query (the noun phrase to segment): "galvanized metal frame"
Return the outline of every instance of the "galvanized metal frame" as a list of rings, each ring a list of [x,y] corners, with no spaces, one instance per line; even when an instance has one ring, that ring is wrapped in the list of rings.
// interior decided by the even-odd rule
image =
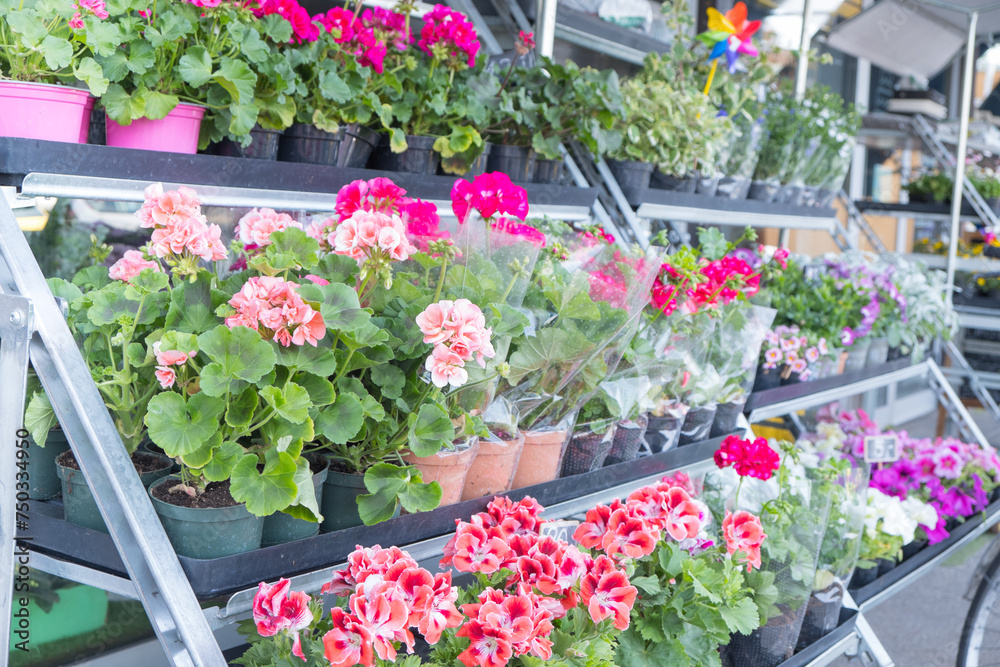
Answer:
[[[138,595],[172,665],[188,667],[225,667],[226,663],[145,490],[138,477],[80,351],[6,200],[0,203],[0,292],[7,297],[0,306],[10,308],[10,297],[19,298],[22,306],[27,299],[34,310],[34,335],[27,344],[26,330],[8,314],[7,320],[0,320],[0,355],[7,362],[7,351],[26,344],[32,367],[42,383],[113,538]],[[0,472],[6,480],[12,478],[14,427],[22,423],[25,383],[4,368],[0,409],[4,431],[0,453]],[[12,486],[0,487],[6,494],[0,502],[0,537],[9,538],[4,547],[13,550]],[[0,590],[11,591],[10,556],[5,556],[0,571]],[[9,614],[5,614],[6,625],[0,625],[0,636],[9,637]],[[21,310],[27,323],[31,312]],[[18,399],[7,392],[21,392]]]

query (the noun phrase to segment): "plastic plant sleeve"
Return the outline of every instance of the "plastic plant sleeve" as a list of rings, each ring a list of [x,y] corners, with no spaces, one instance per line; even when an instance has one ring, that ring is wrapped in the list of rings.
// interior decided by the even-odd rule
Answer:
[[[687,314],[677,311],[669,316],[661,316],[639,331],[652,346],[656,361],[649,370],[654,386],[661,388],[653,398],[651,413],[661,416],[665,407],[684,401],[696,386],[697,378],[702,375],[707,363],[710,342],[717,322],[706,312]]]
[[[577,237],[568,237],[558,243],[569,250],[562,260],[549,253],[539,262],[524,304],[531,324],[524,336],[515,341],[510,360],[511,370],[503,392],[519,406],[524,430],[549,429],[566,423],[566,418],[585,403],[596,390],[599,382],[614,371],[634,335],[639,316],[648,299],[649,291],[660,265],[659,249],[650,249],[644,255],[632,254],[617,248],[582,243]]]
[[[762,546],[762,565],[757,575],[773,576],[778,598],[767,611],[767,623],[749,635],[734,634],[729,645],[722,649],[723,664],[732,667],[748,666],[775,667],[790,657],[794,652],[814,583],[820,547],[825,534],[832,500],[818,491],[806,477],[803,467],[785,461],[783,473],[779,471],[767,482],[745,477],[740,488],[737,508],[732,504],[739,477],[732,469],[714,470],[706,475],[704,499],[719,521],[725,516],[725,511],[746,510],[760,516],[767,537]]]
[[[723,170],[724,175],[736,178],[751,178],[755,169],[759,154],[759,148],[765,132],[760,121],[753,122],[741,116],[734,123],[734,131],[731,137],[728,149],[728,156],[724,163]]]
[[[735,301],[719,309],[719,318],[709,345],[708,365],[714,367],[723,384],[721,390],[716,394],[718,403],[734,403],[745,401],[754,381],[761,346],[777,313],[775,309],[752,305],[742,302]]]

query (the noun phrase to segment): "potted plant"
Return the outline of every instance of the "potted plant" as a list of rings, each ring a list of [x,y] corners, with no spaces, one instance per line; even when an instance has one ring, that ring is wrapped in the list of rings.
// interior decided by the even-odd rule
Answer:
[[[377,83],[372,77],[375,64],[363,56],[359,58],[354,54],[368,52],[374,54],[378,48],[373,29],[364,27],[353,12],[341,7],[334,7],[314,19],[322,28],[317,40],[304,42],[293,48],[284,49],[296,73],[296,89],[294,93],[295,121],[284,132],[279,147],[279,160],[362,168],[366,166],[372,151],[379,143],[378,133],[369,126],[376,120],[374,112],[364,99]]]
[[[61,482],[56,473],[55,459],[70,449],[66,435],[62,430],[36,376],[30,371],[26,395],[29,399],[24,416],[24,430],[17,435],[22,438],[27,431],[27,448],[28,452],[27,469],[29,485],[28,492],[29,498],[36,500],[47,500],[59,496],[61,492]]]
[[[269,51],[258,30],[257,19],[251,9],[238,4],[226,3],[211,7],[199,7],[177,0],[170,0],[154,7],[143,1],[113,7],[109,21],[116,31],[105,35],[115,48],[113,55],[99,59],[105,75],[112,82],[100,100],[107,114],[107,145],[152,150],[193,153],[197,151],[202,120],[209,106],[226,109],[229,121],[226,132],[234,138],[242,138],[254,127],[260,110],[254,99],[257,76],[251,64]],[[286,19],[275,15],[265,22],[273,34],[288,33],[290,26]]]
[[[48,280],[53,293],[70,302],[68,323],[76,338],[137,473],[146,487],[169,472],[173,463],[163,455],[139,449],[148,436],[145,418],[151,398],[160,388],[160,369],[175,365],[180,359],[154,345],[158,333],[177,313],[167,290],[169,280],[159,261],[149,259],[142,251],[130,251],[109,269],[101,265],[111,248],[104,246],[92,250],[96,264],[78,271],[73,283],[56,278]],[[63,483],[64,510],[68,521],[96,530],[108,531],[73,453],[65,450],[56,460],[58,474]],[[56,423],[55,414],[44,393],[37,390],[29,401],[26,426],[37,442],[45,442],[48,432]],[[191,229],[199,238],[206,239],[219,232],[218,226],[205,224],[195,199],[183,199],[192,216]],[[199,257],[186,249],[181,255],[163,256],[168,263],[180,258],[189,266],[199,261]],[[218,249],[207,243],[197,250],[210,258]],[[163,196],[162,191],[152,187],[148,192],[152,197]],[[191,191],[178,194],[178,202]]]
[[[633,583],[641,592],[633,608],[631,626],[622,633],[615,653],[622,662],[639,654],[655,664],[717,664],[719,646],[729,642],[731,633],[750,633],[762,621],[745,573],[760,565],[760,548],[765,539],[759,519],[747,511],[728,516],[721,526],[713,525],[713,517],[707,506],[695,497],[691,482],[682,474],[633,492],[624,502],[615,501],[609,506],[599,505],[586,513],[586,519],[577,529],[573,537],[598,560],[607,558],[634,568]]]
[[[598,395],[589,400],[580,408],[574,429],[563,458],[560,476],[565,477],[593,471],[602,467],[612,447],[617,427],[617,422],[604,402]]]
[[[103,21],[109,14],[102,0],[79,7],[69,3],[41,7],[10,4],[0,8],[0,41],[5,46],[0,54],[0,98],[3,102],[4,113],[0,119],[0,135],[74,143],[85,143],[94,96],[104,95],[109,83],[94,58],[112,56],[115,45],[108,42],[109,27]],[[79,83],[86,84],[87,90],[77,87]]]
[[[601,383],[599,394],[611,416],[617,420],[612,445],[604,464],[606,466],[629,461],[636,458],[643,443],[648,423],[648,411],[651,406],[650,394],[653,390],[653,380],[648,370],[644,371],[634,367],[621,370]]]
[[[519,464],[525,441],[524,434],[518,427],[518,416],[516,407],[512,405],[502,396],[491,402],[483,414],[483,420],[488,430],[488,435],[480,439],[478,452],[469,470],[462,493],[462,501],[498,495],[510,490]]]
[[[921,172],[907,184],[903,186],[909,194],[910,201],[916,203],[933,203],[946,204],[950,201],[954,188],[953,179],[946,174],[936,170]]]

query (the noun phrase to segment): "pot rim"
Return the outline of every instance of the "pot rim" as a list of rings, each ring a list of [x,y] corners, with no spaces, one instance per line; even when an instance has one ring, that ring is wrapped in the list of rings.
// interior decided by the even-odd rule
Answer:
[[[172,504],[153,496],[153,489],[168,482],[180,482],[180,478],[174,475],[168,475],[152,483],[148,489],[148,493],[154,507],[159,515],[192,522],[201,522],[205,523],[221,521],[232,521],[256,516],[249,512],[244,503],[218,508],[191,508]],[[218,516],[226,514],[234,514],[237,516]]]

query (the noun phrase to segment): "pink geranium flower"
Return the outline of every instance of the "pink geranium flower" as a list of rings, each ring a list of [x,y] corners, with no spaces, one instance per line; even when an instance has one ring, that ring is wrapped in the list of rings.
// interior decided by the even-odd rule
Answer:
[[[263,637],[269,637],[284,632],[293,637],[293,654],[304,661],[299,632],[309,627],[314,620],[312,612],[309,607],[310,596],[300,591],[290,592],[290,580],[282,579],[276,584],[270,585],[261,582],[253,603],[253,617],[258,633]]]
[[[333,667],[349,667],[360,664],[364,667],[370,667],[374,666],[373,635],[370,629],[364,625],[358,617],[345,611],[339,607],[334,607],[331,611],[333,623],[333,629],[323,635],[324,655]]]
[[[327,329],[320,312],[305,302],[297,292],[298,285],[279,277],[250,277],[244,287],[231,298],[228,304],[236,309],[236,314],[226,318],[225,322],[228,327],[245,326],[256,330],[266,339],[272,339],[286,347],[292,344],[301,345],[307,343],[315,347],[325,335]]]
[[[246,245],[254,245],[260,247],[270,245],[271,241],[270,236],[275,232],[281,231],[291,227],[302,229],[302,225],[286,213],[278,213],[272,209],[264,207],[259,209],[255,208],[239,219],[237,231],[239,240]]]
[[[630,613],[638,594],[637,589],[631,585],[624,572],[613,569],[600,574],[593,573],[586,576],[581,585],[581,597],[588,610],[593,621],[597,624],[610,617],[614,618],[613,626],[617,629],[623,631],[629,627]]]
[[[109,277],[114,280],[120,280],[125,282],[129,282],[145,269],[151,269],[160,273],[161,267],[157,262],[146,260],[144,255],[141,251],[135,250],[129,250],[124,253],[123,257],[113,264],[109,269]]]
[[[748,511],[738,511],[734,513],[727,512],[722,525],[723,534],[726,541],[728,554],[739,552],[747,559],[747,571],[761,567],[761,556],[760,549],[763,542],[766,537],[759,518]]]

